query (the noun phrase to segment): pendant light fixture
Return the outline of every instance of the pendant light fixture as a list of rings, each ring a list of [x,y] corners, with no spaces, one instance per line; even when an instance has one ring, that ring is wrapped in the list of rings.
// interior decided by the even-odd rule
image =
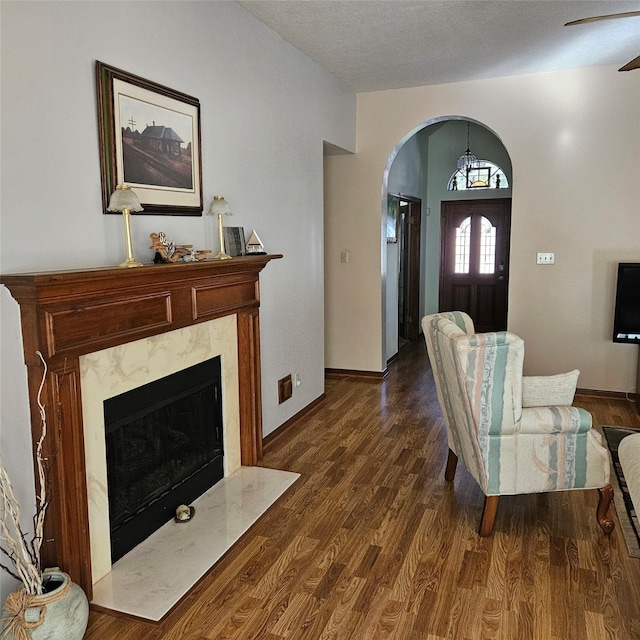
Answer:
[[[476,156],[471,153],[470,148],[470,123],[471,122],[467,121],[467,148],[464,154],[459,157],[457,161],[457,168],[464,171],[468,173],[469,171],[477,165],[478,160]]]

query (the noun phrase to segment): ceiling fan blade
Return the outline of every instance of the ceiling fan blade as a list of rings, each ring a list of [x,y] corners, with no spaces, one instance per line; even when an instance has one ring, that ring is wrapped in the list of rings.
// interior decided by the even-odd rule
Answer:
[[[628,63],[619,69],[619,71],[628,71],[636,69],[640,69],[640,55],[633,60]]]
[[[593,22],[614,19],[640,16],[640,11],[632,11],[628,12],[625,12],[613,14],[610,14],[592,17],[577,20],[568,22],[563,26],[570,26]]]

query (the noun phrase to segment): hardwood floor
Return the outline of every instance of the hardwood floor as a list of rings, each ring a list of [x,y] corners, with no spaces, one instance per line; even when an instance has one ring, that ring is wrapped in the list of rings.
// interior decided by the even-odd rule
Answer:
[[[461,463],[453,484],[444,481],[447,445],[424,345],[420,342],[404,348],[383,383],[353,379],[327,381],[326,398],[315,411],[272,441],[265,453],[265,466],[301,472],[302,478],[205,577],[159,625],[92,611],[86,639],[151,640],[283,639],[424,640],[597,640],[601,638],[627,640],[640,639],[640,560],[628,556],[618,525],[610,538],[603,535],[595,520],[597,491],[583,491],[504,497],[500,501],[493,536],[484,539],[476,535],[484,497]],[[595,423],[640,427],[640,420],[631,402],[582,395],[575,402],[592,412]]]

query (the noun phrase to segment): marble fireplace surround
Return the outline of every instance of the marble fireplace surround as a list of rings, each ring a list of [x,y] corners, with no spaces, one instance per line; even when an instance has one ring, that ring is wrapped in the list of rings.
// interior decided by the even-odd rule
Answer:
[[[92,549],[89,521],[89,503],[83,408],[82,367],[89,376],[90,354],[229,316],[235,318],[237,357],[237,385],[240,461],[243,466],[257,466],[262,458],[259,311],[259,274],[269,261],[282,255],[261,255],[221,261],[152,265],[131,269],[110,268],[1,275],[0,281],[20,305],[24,358],[27,367],[33,443],[40,437],[41,427],[37,397],[44,370],[38,352],[45,358],[48,370],[42,394],[49,430],[44,453],[52,462],[48,479],[50,500],[41,555],[45,566],[60,566],[82,587],[91,601],[93,592]]]
[[[109,509],[107,483],[107,462],[103,405],[105,400],[167,376],[217,356],[221,356],[223,425],[224,477],[228,477],[241,467],[238,385],[238,371],[236,317],[232,315],[81,356],[80,363],[87,487],[92,577],[93,585],[110,572],[112,567]]]

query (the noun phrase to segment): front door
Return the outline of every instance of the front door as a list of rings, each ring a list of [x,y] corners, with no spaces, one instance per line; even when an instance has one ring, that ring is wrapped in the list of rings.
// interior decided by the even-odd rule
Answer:
[[[478,332],[506,330],[507,323],[508,281],[511,199],[490,200],[442,202],[440,297],[439,311],[464,311],[471,317]]]

